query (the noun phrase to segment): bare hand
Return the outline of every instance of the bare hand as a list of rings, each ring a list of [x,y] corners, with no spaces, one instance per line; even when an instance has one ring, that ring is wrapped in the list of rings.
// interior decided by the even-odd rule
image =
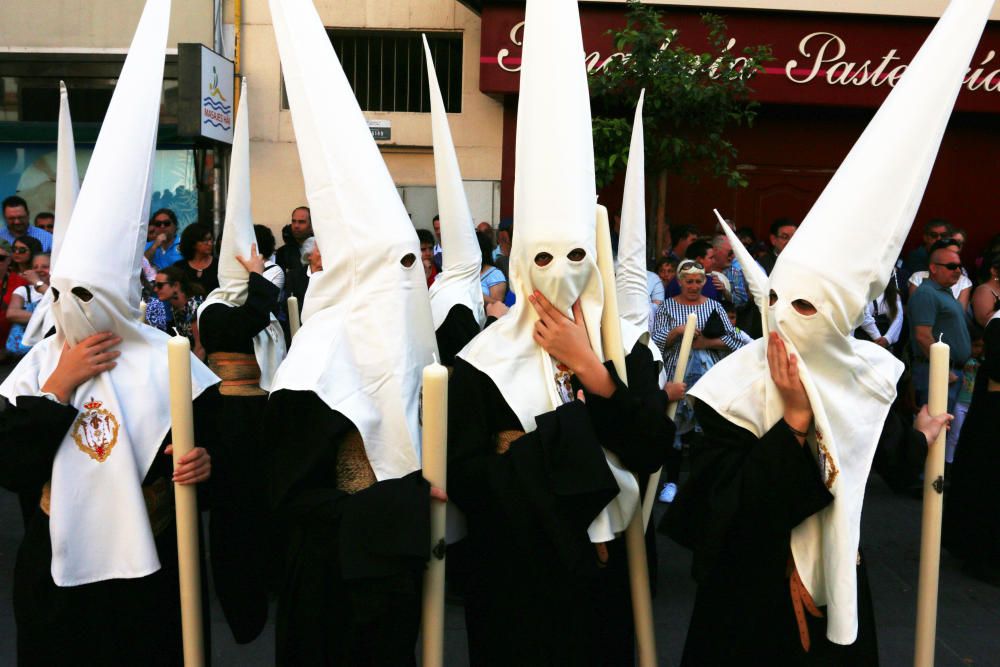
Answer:
[[[486,304],[485,309],[486,315],[489,317],[493,317],[498,319],[505,315],[510,310],[502,301],[491,301]]]
[[[788,353],[783,342],[776,332],[772,332],[769,336],[767,351],[767,358],[771,376],[778,390],[784,405],[784,420],[794,429],[800,431],[807,431],[812,420],[812,411],[808,396],[799,376],[797,355]]]
[[[948,384],[952,384],[958,381],[959,380],[959,376],[954,372],[953,371],[949,371],[949,373]]]
[[[65,342],[56,367],[43,386],[42,391],[54,394],[61,403],[67,403],[71,395],[80,385],[103,372],[113,368],[117,365],[114,360],[120,355],[119,351],[111,349],[121,342],[121,338],[112,332],[101,332],[88,337],[71,347]]]
[[[432,485],[430,488],[430,497],[435,500],[443,502],[448,502],[448,497],[445,491],[439,488]]]
[[[616,387],[610,375],[591,347],[586,325],[579,301],[573,304],[573,320],[557,310],[540,292],[536,291],[528,298],[540,318],[535,324],[533,338],[540,347],[553,357],[570,368],[584,386],[590,393],[604,397],[610,397],[614,392]]]
[[[40,277],[36,271],[29,269],[22,272],[22,276],[29,284],[33,286],[37,282],[41,280]]]
[[[155,239],[155,245],[158,247],[165,247],[167,240],[167,235],[164,233],[159,233]]]
[[[188,485],[206,481],[211,476],[211,456],[203,447],[195,447],[180,459],[173,473],[173,482],[182,485]],[[170,444],[164,449],[164,455],[173,455],[173,445]]]
[[[686,394],[686,383],[682,382],[678,383],[672,382],[667,382],[664,388],[664,390],[670,402],[676,402],[684,398]]]
[[[726,294],[725,286],[721,279],[716,275],[712,273],[711,279],[715,287],[720,294]]]
[[[877,344],[883,347],[884,348],[888,349],[890,344],[889,344],[888,340],[884,337],[880,337],[874,341]]]
[[[942,428],[949,429],[953,416],[947,413],[932,417],[929,413],[927,404],[920,409],[914,423],[914,428],[924,434],[927,441],[928,446],[933,445],[941,431]]]
[[[250,258],[246,259],[240,255],[236,255],[236,260],[250,273],[262,274],[265,266],[265,261],[263,257],[258,254],[257,245],[255,244],[251,244]]]

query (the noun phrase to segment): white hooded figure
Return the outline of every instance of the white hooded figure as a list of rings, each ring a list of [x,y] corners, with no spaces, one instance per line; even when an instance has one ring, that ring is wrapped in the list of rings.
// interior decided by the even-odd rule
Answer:
[[[283,527],[296,535],[285,556],[292,572],[321,568],[321,580],[289,578],[278,592],[278,663],[326,664],[338,661],[329,651],[348,653],[361,663],[375,648],[382,652],[381,664],[406,664],[411,659],[418,629],[415,618],[399,616],[388,621],[381,616],[415,601],[420,579],[410,577],[429,555],[429,486],[421,476],[420,394],[423,368],[433,361],[436,350],[430,303],[415,231],[318,14],[311,0],[270,0],[270,10],[286,86],[316,242],[322,254],[324,270],[310,278],[302,313],[303,323],[275,377],[267,412],[278,426],[271,444],[273,460],[272,501]],[[393,593],[375,592],[365,587],[370,578],[393,578]],[[366,599],[365,610],[344,611],[348,595]],[[391,637],[369,624],[379,624],[399,630]],[[306,527],[294,520],[309,507]]]
[[[46,537],[51,544],[51,561],[43,557],[20,560],[15,578],[32,591],[28,608],[17,604],[21,659],[32,664],[55,664],[71,655],[82,664],[146,664],[169,653],[179,642],[177,584],[170,495],[171,462],[161,451],[171,426],[166,334],[138,322],[140,260],[145,242],[170,8],[169,0],[148,0],[112,98],[68,227],[63,219],[64,236],[51,280],[52,310],[56,332],[33,347],[0,387],[14,414],[36,414],[41,421],[30,425],[31,447],[51,451],[51,469],[24,470],[21,478],[49,480],[31,491],[41,495],[40,510],[33,519],[21,552],[44,553]],[[108,364],[109,353],[87,354],[92,335],[110,331],[120,339],[116,364]],[[197,398],[219,379],[192,357],[192,395]],[[115,631],[109,633],[108,618],[115,618]]]
[[[510,577],[481,574],[489,617],[480,648],[500,664],[537,663],[545,658],[525,658],[558,614],[568,625],[552,632],[543,651],[568,664],[591,664],[605,658],[609,664],[629,664],[632,641],[629,627],[611,635],[627,637],[625,653],[608,644],[596,648],[587,629],[593,620],[594,606],[574,598],[584,585],[574,577],[601,562],[612,568],[615,583],[625,563],[620,536],[639,506],[639,489],[634,472],[649,472],[646,459],[630,469],[624,464],[639,457],[617,456],[624,440],[631,454],[661,451],[653,440],[668,436],[669,422],[664,415],[666,397],[657,384],[658,370],[647,351],[642,373],[615,381],[602,344],[601,326],[605,303],[604,285],[598,265],[596,190],[589,96],[577,2],[570,0],[531,0],[527,3],[517,127],[514,203],[515,236],[510,257],[510,282],[517,301],[507,314],[489,326],[458,354],[449,391],[449,495],[467,514],[477,567],[489,568],[503,558],[538,558],[538,567],[512,565]],[[555,592],[544,600],[522,598],[521,591],[545,571]],[[569,526],[552,513],[551,493],[588,519]],[[510,554],[511,544],[489,544],[490,538],[513,534],[524,551]],[[577,433],[581,439],[570,452],[562,448]],[[508,643],[492,635],[505,629],[512,634]],[[572,343],[564,348],[559,337],[571,330]],[[583,388],[586,404],[578,400],[577,383]],[[523,613],[502,611],[507,605],[517,606]],[[630,622],[627,608],[614,611]],[[604,417],[615,425],[605,432]],[[640,422],[649,428],[633,433]]]
[[[466,195],[446,113],[429,46],[424,36],[424,44],[431,97],[431,116],[434,147],[436,183],[442,242],[442,270],[429,289],[434,328],[439,331],[454,307],[459,305],[468,308],[478,328],[482,328],[486,320],[480,277],[482,257]]]
[[[56,184],[53,235],[50,259],[50,270],[54,269],[78,194],[80,186],[76,158],[75,145],[68,99],[68,93],[64,82],[60,81],[60,105],[58,121]],[[47,290],[35,308],[27,325],[21,342],[27,346],[33,346],[43,339],[55,324],[51,307],[53,294],[51,290]]]
[[[851,150],[767,276],[755,265],[725,223],[756,302],[769,305],[763,312],[765,338],[741,349],[714,366],[689,393],[730,423],[761,439],[773,438],[787,407],[772,377],[767,361],[768,332],[775,333],[794,356],[813,417],[804,439],[814,463],[813,476],[827,499],[790,530],[793,598],[799,578],[811,601],[824,609],[826,639],[832,644],[849,645],[859,639],[858,579],[860,520],[865,488],[877,444],[895,395],[903,364],[882,348],[851,336],[862,319],[865,305],[883,292],[916,213],[964,75],[993,4],[992,0],[953,1],[902,77]],[[718,627],[693,620],[687,647],[695,661],[709,661],[731,645],[718,639]],[[746,460],[765,455],[763,441]],[[697,498],[699,483],[689,482],[691,498]],[[810,633],[804,632],[801,644],[808,649]],[[805,479],[799,491],[814,487]],[[691,647],[694,635],[699,637],[699,647]],[[684,505],[686,488],[677,499]],[[768,611],[754,608],[762,619]],[[714,437],[706,427],[706,443]]]

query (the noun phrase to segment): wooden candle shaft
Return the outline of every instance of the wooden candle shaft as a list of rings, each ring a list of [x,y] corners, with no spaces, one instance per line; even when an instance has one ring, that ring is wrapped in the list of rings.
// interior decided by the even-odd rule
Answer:
[[[655,667],[657,663],[654,626],[644,531],[643,510],[641,504],[630,520],[625,533],[634,621],[639,667]],[[621,380],[627,384],[625,353],[617,304],[617,295],[608,215],[606,207],[597,206],[597,262],[604,287],[604,306],[601,325],[601,339],[605,358],[612,361]]]
[[[934,663],[934,654],[938,595],[943,497],[941,484],[943,480],[946,430],[942,429],[935,442],[930,444],[924,472],[923,506],[917,604],[917,618],[914,663],[915,667],[931,667]],[[944,414],[947,410],[948,383],[950,371],[949,356],[950,350],[948,345],[938,342],[930,347],[930,366],[928,411],[933,416]]]
[[[174,484],[178,553],[178,574],[179,578],[184,661],[185,667],[200,667],[204,665],[198,522],[196,486]],[[172,427],[171,432],[175,470],[179,460],[193,449],[194,445],[192,388],[191,384],[190,345],[187,338],[177,336],[168,341]]]
[[[297,297],[291,295],[287,300],[287,307],[290,332],[291,336],[294,337],[298,331],[301,325],[301,321],[299,305]]]
[[[672,382],[677,383],[683,383],[697,325],[697,314],[693,312],[688,315],[684,333],[681,340],[677,363]],[[645,491],[642,507],[643,515],[643,530],[648,526],[659,485],[662,468],[651,475]],[[667,415],[671,420],[675,419],[678,406],[678,401],[669,403],[667,410]]]
[[[446,503],[432,499],[430,503],[431,553],[424,579],[422,607],[422,664],[426,667],[443,667],[444,637],[445,557]],[[425,367],[423,374],[422,414],[423,418],[422,461],[424,477],[435,487],[446,490],[447,473],[447,409],[448,373],[444,366],[436,363]]]

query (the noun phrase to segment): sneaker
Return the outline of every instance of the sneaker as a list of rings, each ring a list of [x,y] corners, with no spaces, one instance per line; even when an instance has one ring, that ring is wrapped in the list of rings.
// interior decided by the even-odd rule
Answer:
[[[673,502],[677,492],[677,488],[676,484],[671,482],[664,485],[658,496],[658,502],[668,504]]]

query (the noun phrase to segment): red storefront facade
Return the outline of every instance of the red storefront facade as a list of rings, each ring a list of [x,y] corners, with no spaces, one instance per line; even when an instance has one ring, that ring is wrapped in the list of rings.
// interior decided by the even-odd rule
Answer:
[[[864,15],[713,9],[726,19],[733,50],[752,44],[771,44],[775,58],[750,83],[761,106],[754,128],[735,128],[729,136],[739,151],[738,163],[750,182],[747,188],[733,189],[707,178],[693,185],[678,176],[670,181],[667,213],[672,223],[692,223],[708,233],[715,222],[710,210],[715,207],[742,225],[752,226],[760,237],[775,217],[802,219],[932,28],[934,20]],[[968,252],[977,252],[989,237],[1000,231],[996,209],[1000,168],[1000,25],[989,24],[977,48],[909,240],[917,243],[923,221],[940,216],[970,232]],[[482,8],[481,91],[505,98],[501,215],[512,215],[517,98],[524,5],[491,5]],[[581,4],[581,17],[588,68],[596,69],[616,55],[608,31],[625,25],[622,5]],[[678,41],[697,49],[702,45],[705,32],[699,17],[702,10],[670,7],[663,11],[667,25],[679,28]],[[602,192],[602,200],[614,210],[620,203],[620,184]]]

